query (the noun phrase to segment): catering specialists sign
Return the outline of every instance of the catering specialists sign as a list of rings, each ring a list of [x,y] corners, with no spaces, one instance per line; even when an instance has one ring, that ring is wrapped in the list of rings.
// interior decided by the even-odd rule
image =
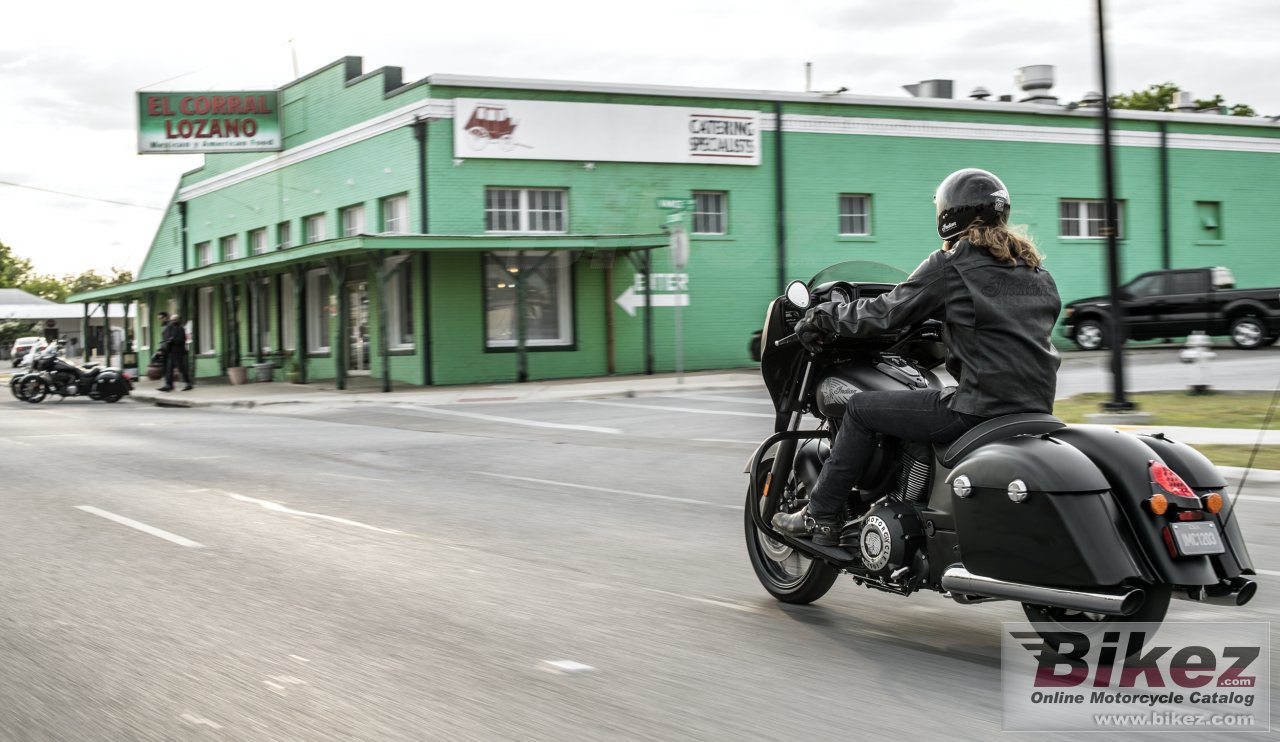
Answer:
[[[540,101],[459,98],[454,101],[454,150],[456,158],[759,165],[760,161],[760,115],[753,110]]]
[[[222,153],[278,151],[282,149],[282,130],[277,91],[223,92],[138,92],[138,152],[142,154],[161,153]]]

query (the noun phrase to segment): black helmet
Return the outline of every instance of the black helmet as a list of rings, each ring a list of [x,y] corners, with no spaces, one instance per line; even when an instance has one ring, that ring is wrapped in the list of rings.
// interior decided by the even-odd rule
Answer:
[[[970,168],[956,171],[944,179],[937,189],[935,197],[938,233],[943,240],[950,240],[961,234],[977,219],[981,219],[985,225],[1007,224],[1010,207],[1009,193],[999,178],[985,170]]]

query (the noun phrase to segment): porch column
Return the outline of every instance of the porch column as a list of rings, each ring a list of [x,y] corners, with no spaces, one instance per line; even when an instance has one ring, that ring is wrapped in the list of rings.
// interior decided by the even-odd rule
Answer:
[[[346,262],[341,259],[330,259],[327,263],[331,289],[335,300],[337,339],[331,338],[331,354],[334,361],[335,375],[335,387],[339,390],[345,390],[347,378],[347,354],[349,342],[347,323],[347,307],[345,287]]]

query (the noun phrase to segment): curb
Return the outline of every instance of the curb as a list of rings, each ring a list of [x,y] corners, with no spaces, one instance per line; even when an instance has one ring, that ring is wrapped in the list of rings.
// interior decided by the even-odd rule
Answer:
[[[1280,470],[1274,470],[1253,468],[1248,470],[1247,482],[1276,483],[1280,483]],[[1242,467],[1224,466],[1217,466],[1218,470],[1227,478],[1239,479],[1245,474],[1246,469]]]

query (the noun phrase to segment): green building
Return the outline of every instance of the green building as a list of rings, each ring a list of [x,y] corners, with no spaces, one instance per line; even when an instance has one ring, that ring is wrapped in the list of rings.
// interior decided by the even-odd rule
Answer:
[[[179,311],[190,324],[196,375],[218,377],[230,369],[275,362],[275,379],[336,380],[367,374],[385,383],[456,384],[675,370],[678,313],[685,370],[749,366],[748,340],[784,283],[844,260],[881,261],[909,271],[938,246],[931,197],[939,180],[961,167],[983,167],[999,174],[1012,192],[1014,223],[1027,224],[1067,300],[1106,291],[1097,109],[1043,100],[1022,102],[687,88],[435,75],[407,84],[396,67],[363,73],[360,59],[348,57],[273,91],[281,117],[278,152],[215,150],[180,180],[135,283],[73,296],[90,307],[133,300],[141,304],[131,341],[144,359],[160,338],[154,312]],[[1269,120],[1186,113],[1115,113],[1123,278],[1160,267],[1228,266],[1242,287],[1280,284],[1280,264],[1268,242],[1280,229],[1280,126]],[[676,230],[688,235],[687,265],[680,269],[671,243]]]

